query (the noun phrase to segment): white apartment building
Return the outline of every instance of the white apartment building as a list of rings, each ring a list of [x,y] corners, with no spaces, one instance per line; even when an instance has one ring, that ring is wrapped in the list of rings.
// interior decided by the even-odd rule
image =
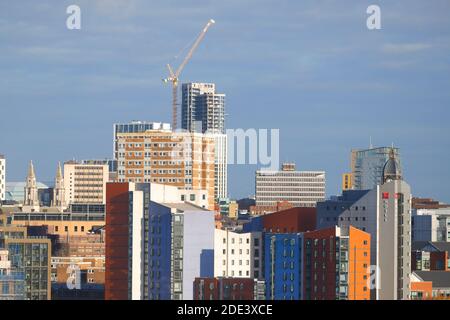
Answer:
[[[214,139],[215,143],[215,164],[214,168],[215,172],[215,186],[214,190],[215,200],[228,197],[227,182],[228,184],[227,177],[227,134],[213,134],[211,135]]]
[[[284,163],[281,171],[277,171],[261,170],[256,172],[256,206],[276,206],[277,202],[288,201],[295,207],[315,207],[317,202],[325,200],[325,171],[296,171],[294,163]]]
[[[132,194],[132,209],[130,229],[130,241],[132,241],[131,250],[129,253],[129,259],[131,266],[131,274],[129,279],[130,299],[135,300],[145,300],[149,299],[149,293],[148,280],[146,275],[150,267],[147,258],[152,249],[148,242],[148,237],[151,230],[151,215],[158,215],[153,212],[149,213],[150,202],[159,203],[164,203],[170,207],[181,206],[192,209],[195,205],[194,211],[204,213],[211,213],[204,217],[210,220],[212,229],[214,225],[213,213],[206,210],[208,206],[207,190],[196,190],[180,189],[174,186],[152,183],[129,183],[129,190]],[[192,290],[187,290],[187,284],[185,290],[186,297],[192,296]],[[190,246],[187,251],[192,250],[194,244],[187,242]],[[189,263],[200,263],[196,260]],[[201,233],[198,229],[195,233]],[[203,217],[199,219],[203,222]],[[188,237],[184,240],[189,241]]]
[[[107,164],[84,164],[73,161],[64,163],[64,187],[65,191],[66,205],[75,204],[104,204],[106,200],[106,184],[109,180],[109,168]]]
[[[227,230],[216,229],[214,240],[214,277],[229,277],[250,278],[261,279],[263,276],[262,267],[263,263],[262,258],[263,251],[262,244],[262,233],[258,232],[244,233],[239,233]]]
[[[6,161],[5,156],[4,156],[0,154],[0,201],[4,201],[6,198]]]

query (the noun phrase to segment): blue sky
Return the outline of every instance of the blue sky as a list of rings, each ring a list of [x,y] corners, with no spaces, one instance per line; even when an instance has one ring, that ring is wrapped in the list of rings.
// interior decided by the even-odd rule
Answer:
[[[162,84],[161,78],[166,76],[165,64],[181,62],[172,58],[195,37],[209,18],[217,20],[182,75],[182,81],[215,82],[219,91],[227,94],[227,128],[280,128],[280,160],[296,161],[298,169],[327,171],[327,194],[340,193],[341,174],[349,169],[350,149],[368,147],[370,135],[375,146],[396,144],[401,150],[406,180],[412,185],[414,195],[435,198],[449,203],[450,159],[450,20],[450,2],[446,0],[371,1],[279,0],[71,0],[9,1],[1,0],[0,6],[0,152],[8,156],[8,181],[24,181],[28,161],[33,158],[39,181],[53,180],[57,162],[71,159],[104,158],[112,156],[112,123],[134,120],[170,121],[170,88]],[[229,189],[233,198],[254,194],[254,166],[229,166]],[[78,4],[82,11],[82,29],[74,32],[66,28],[66,6]],[[371,3],[381,6],[382,30],[369,31],[366,27],[366,9]]]

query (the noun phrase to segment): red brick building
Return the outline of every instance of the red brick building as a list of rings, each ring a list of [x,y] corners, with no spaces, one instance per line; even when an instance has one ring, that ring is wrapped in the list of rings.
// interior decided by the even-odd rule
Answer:
[[[295,207],[293,208],[276,212],[262,216],[263,224],[263,230],[267,232],[278,233],[297,233],[301,232],[312,231],[316,229],[316,208],[308,207]]]
[[[348,229],[336,227],[304,233],[304,251],[303,249],[304,269],[303,277],[304,285],[304,292],[303,297],[307,300],[370,300],[370,294],[369,284],[370,272],[370,234],[350,226]]]
[[[129,183],[108,183],[106,186],[106,224],[105,228],[106,232],[105,241],[105,300],[128,300],[128,251],[129,205]]]

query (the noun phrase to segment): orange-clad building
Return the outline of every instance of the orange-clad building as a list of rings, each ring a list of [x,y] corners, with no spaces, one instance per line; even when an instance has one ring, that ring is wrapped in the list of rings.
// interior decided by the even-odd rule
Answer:
[[[348,228],[335,227],[304,233],[304,273],[303,277],[304,283],[304,292],[303,296],[307,300],[370,300],[370,234],[351,226]]]
[[[433,286],[431,281],[416,282],[412,281],[411,284],[411,299],[414,300],[425,300],[432,299]]]

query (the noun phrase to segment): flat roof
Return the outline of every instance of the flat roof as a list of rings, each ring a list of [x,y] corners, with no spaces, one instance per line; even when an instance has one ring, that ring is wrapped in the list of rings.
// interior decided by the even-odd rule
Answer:
[[[414,271],[414,272],[418,277],[424,281],[431,281],[432,283],[433,288],[450,288],[450,272],[444,271]]]
[[[176,203],[172,203],[162,202],[164,203],[159,203],[159,204],[167,207],[176,209],[182,211],[200,211],[198,210],[205,211],[209,211],[208,209],[195,205],[191,203],[185,202]]]

